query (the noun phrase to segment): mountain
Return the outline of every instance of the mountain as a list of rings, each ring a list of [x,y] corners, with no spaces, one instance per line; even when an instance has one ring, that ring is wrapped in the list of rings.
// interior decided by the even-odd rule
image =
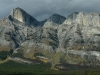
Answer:
[[[54,15],[50,16],[44,24],[44,27],[48,27],[46,28],[51,27],[57,27],[64,22],[66,18],[65,17],[58,14],[52,14]]]
[[[60,40],[59,48],[60,47],[58,50],[61,51],[63,51],[67,53],[67,61],[68,63],[86,65],[99,65],[99,59],[100,55],[99,57],[100,53],[99,54],[100,45],[99,47],[100,41],[99,43],[100,39],[100,29],[99,31],[100,27],[100,15],[97,13],[88,13],[80,12],[76,12],[68,16],[66,20],[62,23],[63,24],[59,26],[58,32],[58,36]]]
[[[22,9],[18,7],[14,9],[13,9],[10,15],[11,15],[12,18],[17,20],[23,23],[25,23],[31,25],[37,26],[38,22],[37,20],[27,13]]]
[[[79,47],[78,49],[76,48],[77,51],[79,49],[80,50],[84,48],[86,50],[99,50],[99,42],[100,38],[99,40],[100,35],[99,37],[100,33],[99,29],[100,27],[100,18],[99,14],[95,13],[89,13],[89,14],[81,12],[79,12],[75,13],[77,12],[74,13],[69,16],[68,17],[64,22],[59,28],[59,35],[61,36],[60,39],[61,37],[63,41],[61,42],[65,43],[64,42],[67,44],[69,44],[69,47],[66,48],[69,48],[70,46],[70,49],[76,49],[74,48],[78,46]],[[63,36],[63,35],[68,35],[64,37]],[[70,42],[65,42],[67,41],[68,41]]]
[[[100,41],[100,15],[97,13],[91,13],[77,12],[73,13],[66,18],[65,17],[58,14],[54,14],[44,21],[37,21],[37,20],[22,9],[20,8],[16,8],[12,10],[11,14],[7,17],[0,20],[0,49],[1,53],[3,51],[11,52],[11,50],[13,50],[13,54],[10,55],[10,59],[14,60],[13,59],[14,57],[25,58],[33,59],[36,58],[44,60],[51,63],[53,69],[57,64],[61,63],[76,64],[81,65],[96,66],[100,66],[100,50],[99,52],[100,46],[99,47]]]

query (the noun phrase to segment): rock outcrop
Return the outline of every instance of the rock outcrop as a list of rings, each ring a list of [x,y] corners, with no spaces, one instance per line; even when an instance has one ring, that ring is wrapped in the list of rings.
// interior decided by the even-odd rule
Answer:
[[[72,14],[68,16],[68,17],[64,23],[62,24],[71,24],[75,23],[83,25],[89,25],[87,26],[92,25],[96,25],[96,26],[100,25],[100,17],[98,13],[92,13],[94,12],[88,13],[80,12],[76,12]]]
[[[30,15],[27,13],[22,9],[18,7],[18,8],[13,9],[10,15],[11,15],[11,17],[23,23],[25,23],[29,25],[32,25],[37,26],[38,25],[38,21]]]
[[[99,34],[100,36],[100,32],[99,30],[100,26],[99,22],[100,22],[99,18],[100,18],[99,14],[95,13],[91,13],[89,14],[81,12],[76,12],[78,13],[74,13],[69,16],[64,22],[63,24],[59,26],[58,34],[59,38],[62,43],[60,44],[67,48],[68,50],[68,48],[72,49],[78,46],[80,48],[76,48],[77,51],[79,49],[80,50],[84,48],[87,48],[84,50],[88,50],[89,49],[90,51],[90,47],[93,51],[95,47],[96,49],[94,50],[97,50],[97,46],[99,50],[99,39],[100,41],[99,37],[100,38]],[[68,46],[64,46],[65,44]]]
[[[38,21],[34,18],[25,12],[23,9],[19,8],[15,8],[9,16],[0,20],[0,51],[4,51],[4,47],[6,47],[6,49],[12,49],[14,50],[14,54],[19,53],[20,53],[26,58],[34,58],[34,56],[44,56],[49,59],[53,61],[56,61],[52,59],[56,58],[57,59],[57,63],[62,61],[63,59],[65,63],[87,65],[91,65],[89,62],[94,63],[95,61],[95,65],[99,65],[100,59],[99,60],[100,54],[99,52],[100,46],[99,47],[100,41],[100,15],[97,13],[92,13],[76,12],[70,15],[66,18],[60,15],[56,14],[54,14],[46,20],[41,22]]]
[[[44,28],[45,27],[49,28],[47,27],[54,27],[52,28],[57,27],[60,25],[64,22],[66,18],[65,17],[58,14],[52,14],[54,15],[50,16],[44,24]]]

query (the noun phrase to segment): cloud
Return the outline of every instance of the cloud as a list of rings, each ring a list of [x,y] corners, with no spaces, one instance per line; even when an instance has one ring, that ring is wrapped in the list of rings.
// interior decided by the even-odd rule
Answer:
[[[59,14],[67,17],[68,15],[74,12],[80,11],[87,12],[95,12],[100,13],[99,6],[100,8],[100,0],[0,0],[0,18],[5,17],[10,14],[11,10],[14,8],[19,7],[23,9],[38,20],[43,20],[47,18],[52,15],[52,14],[57,13]]]

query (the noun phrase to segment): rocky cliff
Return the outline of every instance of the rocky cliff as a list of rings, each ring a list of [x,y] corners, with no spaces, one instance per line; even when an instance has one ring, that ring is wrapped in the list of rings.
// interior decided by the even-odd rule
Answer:
[[[11,15],[12,18],[17,20],[21,22],[26,24],[31,25],[37,26],[38,25],[38,21],[30,15],[27,13],[22,9],[18,7],[18,8],[13,9],[10,15]]]
[[[13,49],[13,55],[11,56],[14,56],[18,57],[18,55],[16,56],[16,54],[20,54],[24,57],[27,58],[33,58],[38,56],[41,57],[48,58],[50,62],[54,65],[59,63],[60,62],[73,64],[88,65],[100,65],[100,58],[99,60],[100,54],[99,52],[100,46],[99,47],[100,41],[100,15],[97,13],[92,13],[76,12],[70,15],[66,18],[65,17],[58,14],[54,14],[47,19],[47,20],[40,22],[24,11],[24,10],[20,8],[16,8],[12,10],[11,14],[7,17],[0,20],[0,51],[11,51],[9,50]]]

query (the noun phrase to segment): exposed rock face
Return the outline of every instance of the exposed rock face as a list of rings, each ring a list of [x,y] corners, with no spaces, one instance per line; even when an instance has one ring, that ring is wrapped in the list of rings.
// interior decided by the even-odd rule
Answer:
[[[65,17],[58,14],[53,14],[53,15],[49,17],[48,21],[52,21],[53,23],[62,24],[65,20],[66,18]]]
[[[100,48],[99,43],[100,45],[100,21],[99,17],[100,18],[99,14],[95,13],[89,13],[89,14],[81,12],[76,12],[72,14],[68,16],[68,17],[64,22],[63,24],[59,26],[58,30],[59,44],[58,52],[61,51],[66,53],[66,51],[68,56],[67,61],[68,63],[77,64],[83,64],[83,62],[86,64],[91,65],[87,62],[91,62],[93,66],[93,62],[96,66],[98,64],[99,66],[99,63],[98,63],[100,55],[98,53],[100,52],[98,52]],[[78,59],[76,62],[74,59]],[[72,61],[70,58],[74,58],[73,59]],[[92,51],[96,51],[97,52],[92,52]],[[71,53],[68,52],[71,51]],[[74,56],[77,55],[79,56]],[[82,58],[77,58],[80,57]],[[84,52],[81,52],[82,51]],[[81,62],[78,62],[79,61]]]
[[[53,60],[52,58],[56,58],[56,54],[58,58],[59,56],[59,62],[63,55],[63,60],[64,60],[68,63],[75,64],[79,64],[83,65],[83,63],[89,65],[89,62],[93,63],[94,62],[95,62],[95,65],[99,65],[100,59],[99,60],[100,54],[99,52],[100,46],[99,47],[100,41],[100,18],[99,14],[95,13],[88,13],[80,12],[76,12],[70,15],[69,15],[67,19],[64,17],[57,14],[55,14],[50,17],[46,20],[41,22],[38,21],[34,18],[28,14],[23,10],[20,8],[14,8],[10,16],[1,20],[0,21],[0,49],[4,47],[7,47],[9,50],[9,48],[14,49],[14,53],[22,53],[24,57],[29,58],[33,58],[35,54],[36,53],[40,53],[46,57]],[[92,60],[96,59],[93,62]],[[64,54],[61,54],[62,53]],[[91,58],[92,57],[94,58]]]
[[[50,16],[44,24],[44,27],[49,27],[54,26],[52,27],[57,26],[61,24],[65,21],[66,18],[65,17],[58,14],[52,14],[54,15]]]
[[[99,18],[100,18],[99,14],[95,13],[86,14],[86,13],[81,12],[77,13],[79,12],[75,13],[74,13],[67,18],[63,24],[59,26],[58,35],[61,42],[60,41],[61,45],[62,45],[66,48],[69,49],[67,48],[71,49],[75,49],[76,46],[76,50],[80,49],[79,50],[86,48],[84,49],[87,50],[89,49],[90,51],[90,47],[93,51],[95,47],[96,49],[94,50],[97,50],[97,46],[99,49],[99,42],[100,38],[99,40],[100,36],[98,35],[100,35],[100,31],[99,30],[100,26],[99,22],[100,22]]]
[[[100,17],[98,13],[92,13],[92,12],[88,14],[89,13],[80,12],[76,12],[68,16],[68,18],[66,20],[63,24],[71,24],[75,23],[83,25],[89,25],[87,26],[92,25],[97,25],[95,26],[100,25]]]
[[[9,47],[13,49],[18,48],[21,44],[23,42],[28,39],[30,39],[33,37],[28,37],[33,34],[38,30],[39,30],[39,27],[38,26],[40,25],[38,21],[28,14],[23,10],[20,8],[15,8],[14,10],[13,8],[12,14],[6,18],[5,18],[1,20],[0,21],[0,41],[1,39],[0,43],[2,47],[2,45],[5,46]]]
[[[23,23],[30,24],[28,25],[33,25],[37,26],[38,22],[38,21],[27,13],[22,9],[18,7],[18,8],[13,9],[11,13],[12,18],[13,18]]]

